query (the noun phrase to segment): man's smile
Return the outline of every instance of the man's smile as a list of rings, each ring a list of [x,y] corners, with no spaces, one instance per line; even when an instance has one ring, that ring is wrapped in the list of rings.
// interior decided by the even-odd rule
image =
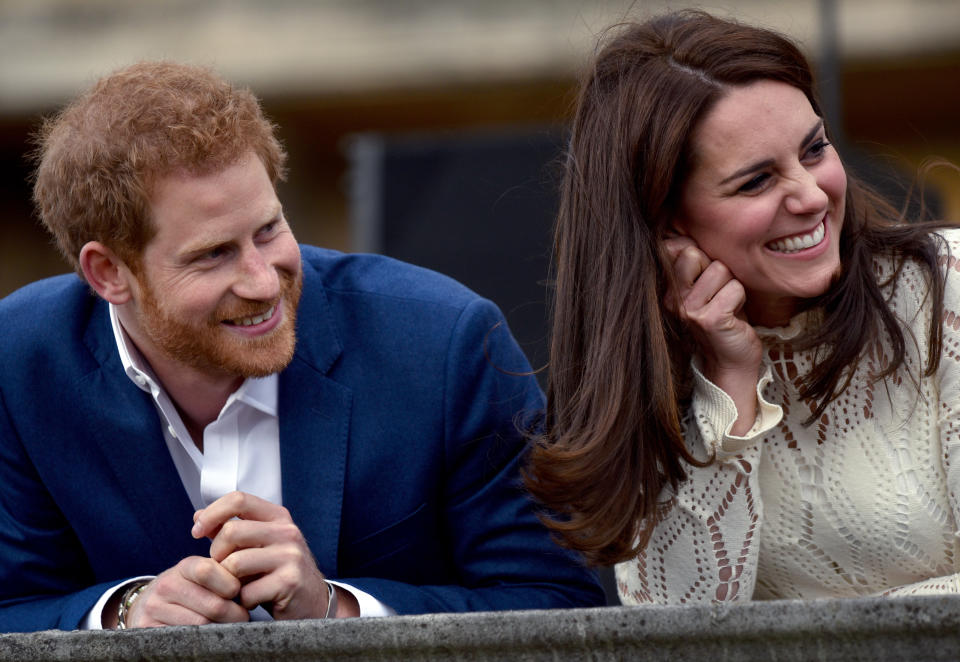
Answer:
[[[250,317],[243,317],[225,320],[224,323],[229,325],[238,326],[250,326],[259,324],[271,318],[277,310],[277,305],[273,305],[268,310],[261,314]]]

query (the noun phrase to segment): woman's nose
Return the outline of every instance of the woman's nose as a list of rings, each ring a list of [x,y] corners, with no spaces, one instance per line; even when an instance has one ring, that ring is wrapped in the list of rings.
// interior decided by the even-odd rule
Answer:
[[[792,176],[789,182],[790,189],[787,194],[785,205],[789,212],[796,215],[812,215],[824,211],[828,202],[828,197],[826,193],[820,186],[814,174],[805,168],[797,168],[796,174]]]

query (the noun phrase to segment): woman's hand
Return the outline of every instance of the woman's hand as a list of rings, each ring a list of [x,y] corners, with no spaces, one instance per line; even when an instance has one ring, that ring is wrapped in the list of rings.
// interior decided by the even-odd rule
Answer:
[[[743,312],[746,296],[743,286],[723,263],[713,260],[702,251],[691,238],[677,236],[665,240],[665,247],[672,262],[677,292],[667,291],[666,306],[684,321],[695,337],[702,354],[704,376],[733,398],[739,416],[730,433],[743,436],[752,426],[756,415],[757,400],[756,391],[762,357],[762,345],[754,329],[747,321]]]

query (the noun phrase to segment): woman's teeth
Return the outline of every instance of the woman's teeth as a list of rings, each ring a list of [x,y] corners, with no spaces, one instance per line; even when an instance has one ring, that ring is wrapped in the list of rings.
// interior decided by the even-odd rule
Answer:
[[[824,223],[822,221],[811,233],[801,236],[788,238],[771,242],[766,246],[771,250],[783,253],[792,253],[815,246],[822,241],[825,233]]]
[[[271,318],[275,310],[276,306],[272,306],[269,310],[258,316],[238,319],[231,321],[235,325],[248,326],[261,323],[266,320]]]

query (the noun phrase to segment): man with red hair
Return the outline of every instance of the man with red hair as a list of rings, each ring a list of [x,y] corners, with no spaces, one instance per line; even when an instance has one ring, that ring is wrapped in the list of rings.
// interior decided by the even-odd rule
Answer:
[[[446,277],[379,256],[352,255],[296,244],[275,190],[284,173],[285,155],[255,97],[204,69],[169,63],[140,63],[100,80],[40,130],[35,198],[43,221],[78,274],[33,283],[0,302],[5,338],[0,348],[0,631],[145,626],[471,610],[562,607],[597,604],[603,599],[593,578],[574,557],[555,546],[517,482],[528,427],[543,398],[497,308]]]

